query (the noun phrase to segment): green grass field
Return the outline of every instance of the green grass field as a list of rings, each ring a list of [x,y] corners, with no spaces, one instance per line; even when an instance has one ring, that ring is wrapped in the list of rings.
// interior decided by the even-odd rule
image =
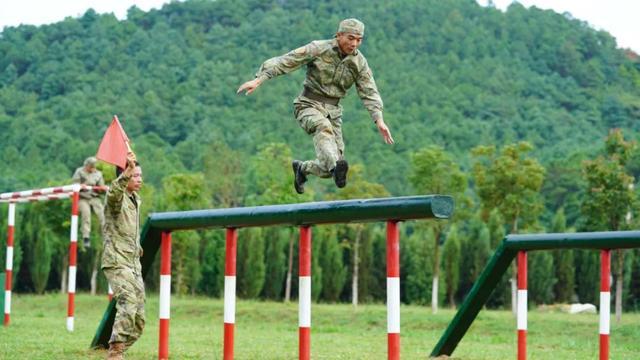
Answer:
[[[14,294],[11,326],[7,328],[0,327],[0,359],[104,359],[106,352],[89,350],[89,346],[107,303],[106,296],[77,295],[75,333],[65,331],[66,295],[24,296]],[[314,304],[312,308],[312,359],[386,359],[386,309],[384,305],[363,305],[354,310],[351,305]],[[237,305],[236,321],[235,352],[237,359],[298,359],[297,303],[286,304],[269,302],[239,301]],[[528,359],[596,359],[598,352],[598,314],[572,315],[534,310],[529,312]],[[201,297],[174,297],[171,303],[171,316],[169,352],[172,359],[220,359],[222,354],[223,306],[221,300]],[[508,311],[485,311],[479,316],[454,353],[455,359],[514,359],[516,355],[515,319]],[[401,310],[401,355],[403,359],[426,359],[454,314],[453,310],[443,309],[436,315],[432,315],[429,307],[403,306]],[[611,359],[640,359],[640,314],[624,314],[621,324],[611,323]],[[158,295],[150,294],[147,303],[147,324],[144,335],[128,352],[127,359],[157,359],[158,335]]]

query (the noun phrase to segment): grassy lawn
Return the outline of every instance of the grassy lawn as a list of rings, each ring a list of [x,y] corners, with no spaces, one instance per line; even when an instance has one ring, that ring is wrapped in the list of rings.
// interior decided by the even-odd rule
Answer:
[[[0,359],[103,359],[106,353],[88,348],[107,303],[106,296],[77,295],[75,332],[69,333],[65,330],[66,308],[66,295],[23,296],[14,294],[11,327],[0,327]],[[363,305],[354,310],[351,305],[314,304],[312,308],[312,358],[317,359],[386,359],[386,309],[384,305]],[[235,353],[237,359],[298,359],[297,305],[269,302],[241,301],[237,303]],[[572,315],[534,310],[529,312],[528,359],[596,359],[598,355],[598,314]],[[174,297],[171,303],[171,316],[169,352],[172,359],[221,359],[223,306],[221,300],[201,297]],[[454,353],[454,359],[514,359],[516,355],[515,319],[508,311],[482,311]],[[431,314],[430,307],[403,306],[401,310],[401,355],[403,359],[426,359],[454,314],[454,310],[444,309],[436,315]],[[620,325],[612,321],[611,334],[611,359],[640,359],[640,314],[624,314]],[[144,335],[128,352],[127,359],[157,359],[158,335],[158,295],[150,294],[147,303],[147,324]]]

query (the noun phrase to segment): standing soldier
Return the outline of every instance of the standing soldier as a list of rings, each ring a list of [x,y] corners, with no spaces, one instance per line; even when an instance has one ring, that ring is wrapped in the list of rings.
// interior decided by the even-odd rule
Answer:
[[[394,143],[391,133],[383,119],[383,104],[371,71],[364,56],[358,49],[362,42],[364,34],[364,24],[355,18],[341,21],[334,39],[315,41],[281,56],[265,61],[260,68],[255,79],[244,83],[238,89],[238,93],[245,91],[250,94],[265,81],[280,75],[289,73],[307,64],[307,71],[302,93],[294,100],[294,114],[299,124],[313,139],[317,159],[305,161],[293,160],[294,183],[295,189],[301,195],[304,191],[304,184],[307,180],[307,175],[311,174],[324,178],[333,178],[337,187],[345,187],[348,164],[344,157],[344,143],[342,137],[342,107],[338,102],[345,96],[347,91],[355,83],[358,94],[387,145]]]
[[[117,179],[113,181],[106,197],[104,237],[104,250],[102,258],[102,268],[109,283],[113,289],[116,302],[116,315],[109,343],[108,360],[118,360],[123,359],[123,354],[141,335],[145,322],[144,306],[145,296],[144,284],[141,274],[140,258],[142,254],[142,249],[139,243],[139,219],[141,200],[138,194],[142,184],[142,171],[133,153],[128,153],[126,170],[121,172],[117,169]]]
[[[104,225],[103,201],[96,191],[91,190],[80,192],[79,209],[81,217],[81,234],[83,238],[84,248],[90,247],[91,217],[92,209],[98,218],[101,230]],[[93,157],[88,157],[84,162],[83,166],[76,169],[72,178],[73,183],[77,183],[92,186],[104,186],[104,180],[101,171],[96,169],[97,158]]]

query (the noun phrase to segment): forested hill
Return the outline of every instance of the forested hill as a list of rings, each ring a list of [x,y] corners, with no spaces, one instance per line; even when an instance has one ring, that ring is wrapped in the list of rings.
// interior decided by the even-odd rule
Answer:
[[[332,37],[340,19],[357,16],[367,25],[365,40],[361,48],[373,70],[385,103],[385,116],[398,144],[391,147],[384,145],[353,90],[344,102],[346,154],[351,163],[364,163],[370,180],[384,184],[393,194],[406,194],[410,153],[430,144],[438,144],[456,155],[462,165],[468,164],[469,150],[479,144],[506,144],[525,139],[536,145],[535,155],[544,163],[577,152],[593,152],[611,127],[622,127],[635,138],[640,127],[640,65],[618,48],[613,37],[569,16],[514,4],[505,12],[480,6],[471,0],[346,0],[210,1],[196,0],[173,3],[147,13],[133,7],[124,21],[90,11],[80,17],[45,26],[24,26],[3,29],[0,39],[0,192],[65,182],[86,156],[93,154],[112,115],[118,113],[144,165],[147,181],[157,185],[169,173],[201,170],[212,143],[224,142],[248,158],[268,142],[286,142],[298,159],[313,155],[312,142],[293,120],[291,101],[300,91],[303,71],[267,82],[250,97],[234,94],[239,84],[252,78],[262,61],[314,40]]]

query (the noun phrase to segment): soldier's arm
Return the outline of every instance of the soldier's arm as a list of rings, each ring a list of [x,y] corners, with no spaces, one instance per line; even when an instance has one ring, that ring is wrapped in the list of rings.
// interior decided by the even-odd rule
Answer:
[[[123,172],[120,176],[113,181],[110,186],[106,196],[106,208],[113,213],[121,212],[122,203],[124,198],[127,185],[131,177],[131,175],[127,173]]]
[[[357,92],[363,103],[377,127],[385,143],[390,144],[394,143],[390,130],[384,121],[383,116],[383,103],[376,84],[371,70],[365,60],[364,65],[360,72],[356,81],[356,86]]]
[[[314,42],[311,43],[291,51],[281,56],[269,59],[262,64],[258,71],[254,80],[248,81],[241,85],[237,92],[238,94],[245,90],[247,95],[251,94],[254,90],[264,82],[277,76],[289,73],[298,69],[302,66],[308,63],[320,54],[320,47]]]
[[[76,169],[72,177],[72,183],[81,183],[81,180],[80,169]]]
[[[382,119],[383,103],[376,84],[371,70],[366,62],[365,62],[356,80],[356,86],[357,92],[363,104],[369,113],[373,121],[376,122],[380,119]]]
[[[274,77],[292,72],[298,69],[302,66],[308,63],[318,56],[319,52],[319,48],[317,44],[313,42],[291,51],[281,56],[269,59],[263,63],[256,74],[256,78],[263,82]]]

